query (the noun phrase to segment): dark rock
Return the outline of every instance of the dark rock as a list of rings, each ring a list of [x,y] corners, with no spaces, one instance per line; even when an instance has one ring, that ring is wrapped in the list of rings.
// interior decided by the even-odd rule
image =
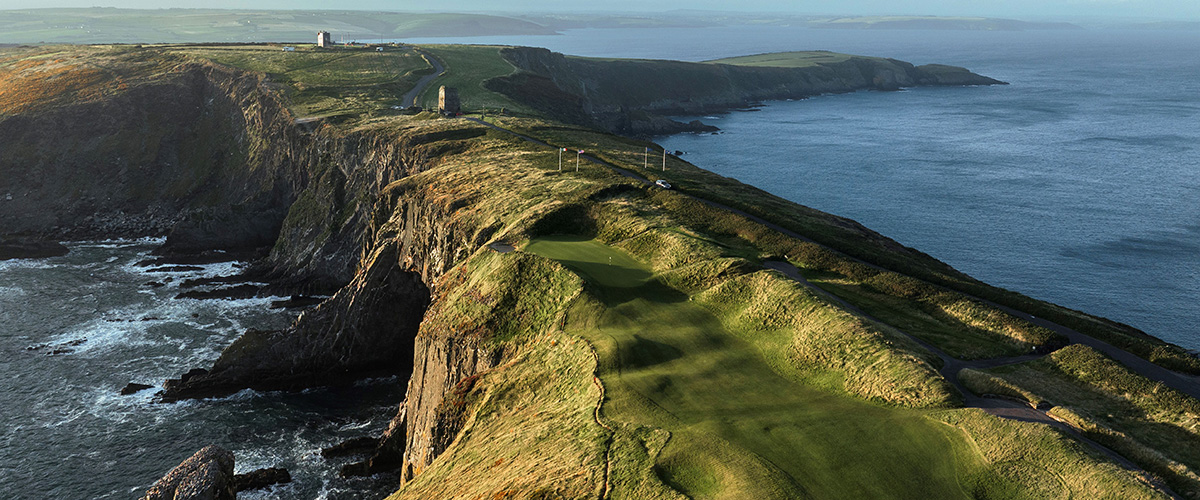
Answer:
[[[407,407],[406,402],[402,402],[397,413],[390,422],[388,428],[381,437],[375,441],[374,453],[367,460],[343,466],[339,473],[343,478],[368,476],[398,469],[403,465],[406,442],[405,438],[407,425]]]
[[[181,382],[186,382],[191,379],[195,377],[201,377],[206,375],[209,373],[208,370],[200,368],[195,368],[182,375],[180,379]]]
[[[235,488],[237,492],[259,489],[263,489],[276,484],[282,484],[291,482],[291,477],[289,471],[283,468],[263,468],[244,474],[239,474],[234,477]]]
[[[55,257],[68,254],[70,249],[56,241],[47,241],[28,238],[15,238],[13,239],[0,240],[0,261],[12,259],[25,259]]]
[[[153,288],[159,288],[165,286],[164,282],[151,281],[153,282],[148,282],[143,285],[146,286]]]
[[[181,288],[193,288],[203,286],[225,284],[244,283],[254,280],[250,276],[238,274],[240,275],[197,278],[184,280],[180,285]]]
[[[258,295],[262,288],[256,285],[244,284],[238,286],[202,291],[193,290],[181,293],[174,298],[179,299],[227,299],[231,300],[252,298]]]
[[[345,441],[330,447],[321,449],[321,457],[328,458],[359,454],[363,454],[374,451],[376,447],[379,443],[381,439],[370,437],[360,437]]]
[[[198,253],[178,254],[169,254],[141,260],[134,265],[141,267],[172,265],[200,265],[236,261],[252,260],[261,256],[261,252],[255,251],[238,251],[234,252],[220,251],[207,251]]]
[[[208,375],[164,384],[164,399],[215,397],[232,393],[245,388],[264,390],[296,390],[314,386],[348,382],[362,377],[402,372],[410,368],[409,360],[413,359],[413,341],[430,299],[429,291],[418,274],[399,266],[398,245],[393,242],[380,248],[364,261],[363,269],[353,281],[315,309],[307,312],[286,330],[273,332],[250,330],[225,349]]]
[[[152,486],[141,500],[235,500],[236,494],[234,475],[234,455],[228,451],[213,444],[202,449],[176,467]]]
[[[120,395],[131,395],[144,390],[154,387],[151,385],[136,383],[131,382],[120,391]]]
[[[272,301],[270,308],[274,309],[285,308],[289,309],[296,308],[300,308],[314,306],[323,302],[326,298],[301,295],[292,295],[289,299],[276,301]]]
[[[150,273],[173,272],[187,272],[204,271],[203,267],[187,265],[172,265],[168,266],[161,266],[145,270],[145,272]]]
[[[155,253],[165,256],[199,254],[216,249],[231,252],[265,255],[277,239],[287,212],[284,208],[267,206],[255,208],[239,206],[222,209],[206,209],[189,214],[188,218],[173,227],[164,243]]]

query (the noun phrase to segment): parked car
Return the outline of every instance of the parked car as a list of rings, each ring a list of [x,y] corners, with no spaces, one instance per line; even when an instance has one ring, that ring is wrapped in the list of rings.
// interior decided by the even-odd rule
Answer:
[[[654,184],[658,187],[662,188],[663,189],[672,189],[672,188],[671,184],[664,180],[660,179],[656,180]]]

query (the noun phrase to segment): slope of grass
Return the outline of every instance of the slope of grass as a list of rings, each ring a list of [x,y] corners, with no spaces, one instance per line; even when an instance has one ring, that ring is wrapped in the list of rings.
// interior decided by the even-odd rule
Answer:
[[[882,408],[801,385],[778,375],[763,358],[759,348],[726,330],[721,321],[703,308],[690,303],[684,295],[650,279],[650,271],[624,253],[597,242],[568,238],[539,238],[528,244],[524,250],[553,258],[585,275],[606,307],[598,311],[577,310],[594,325],[582,334],[597,345],[608,396],[604,414],[611,419],[663,427],[673,434],[660,465],[665,480],[695,498],[831,498],[844,496],[913,496],[922,491],[939,498],[963,497],[946,434],[912,411]]]
[[[298,116],[342,116],[358,118],[394,112],[393,108],[402,105],[401,98],[424,75],[434,70],[418,53],[407,47],[388,47],[382,53],[366,47],[340,47],[330,50],[319,49],[312,45],[298,45],[295,52],[284,52],[281,46],[201,46],[170,48],[166,50],[251,71],[266,73],[272,81],[285,85],[293,113]]]
[[[491,78],[509,75],[517,69],[500,55],[501,46],[431,45],[421,47],[442,61],[446,68],[445,75],[434,80],[429,87],[418,96],[417,101],[420,106],[427,108],[437,108],[439,86],[458,88],[461,104],[463,110],[477,111],[484,110],[498,111],[503,108],[507,112],[530,112],[525,107],[503,95],[483,88],[483,82]]]
[[[756,224],[747,225],[731,214],[662,193],[662,203],[684,220],[707,229],[710,234],[741,240],[755,247],[754,255],[788,256],[816,283],[885,322],[902,329],[962,359],[973,359],[1026,354],[1035,346],[1057,346],[1064,341],[1057,334],[1005,313],[994,307],[941,288],[919,279],[861,264],[815,245],[801,243]],[[531,119],[502,118],[495,121],[556,145],[579,149],[651,179],[665,178],[675,185],[678,190],[731,205],[751,212],[774,197],[735,181],[697,168],[672,156],[667,156],[667,170],[663,172],[661,150],[647,152],[648,143],[573,127],[547,126]],[[788,203],[773,214],[776,221],[784,214],[791,216],[787,221],[803,224],[796,228],[801,234],[845,233],[838,237],[849,239],[849,234],[860,233],[860,244],[888,260],[907,254],[915,261],[927,261],[926,268],[936,272],[958,273],[940,263],[864,229],[859,232],[852,222]]]
[[[1122,365],[1087,346],[1071,345],[1039,360],[970,374],[964,380],[973,391],[1005,394],[1039,403],[1054,405],[1053,414],[1081,429],[1085,435],[1117,451],[1134,462],[1164,478],[1172,488],[1190,498],[1200,497],[1200,447],[1200,401],[1131,372]]]
[[[604,414],[609,421],[663,428],[671,438],[657,459],[656,470],[664,482],[695,498],[1045,498],[1044,493],[1128,491],[1132,498],[1145,494],[1130,477],[1092,457],[1058,434],[1036,424],[1014,424],[1020,435],[1036,436],[1038,448],[1050,452],[1044,457],[1027,456],[1025,464],[997,463],[979,449],[962,423],[996,428],[998,421],[974,422],[977,417],[927,412],[874,405],[819,389],[782,374],[771,360],[770,343],[755,340],[770,333],[731,330],[728,323],[694,302],[698,299],[664,285],[648,267],[616,248],[579,237],[562,236],[534,238],[523,250],[558,260],[586,278],[590,297],[572,307],[565,331],[578,332],[596,346],[606,392]],[[613,498],[637,498],[623,493],[624,482],[615,481]],[[994,448],[987,451],[994,456],[1012,452]],[[974,429],[988,440],[996,437]],[[952,428],[936,421],[953,421]],[[776,296],[783,303],[791,298]]]

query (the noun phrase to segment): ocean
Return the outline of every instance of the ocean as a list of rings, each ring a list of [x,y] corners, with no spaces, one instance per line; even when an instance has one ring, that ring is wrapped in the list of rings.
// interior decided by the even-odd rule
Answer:
[[[162,404],[153,400],[163,381],[196,367],[210,367],[222,350],[247,328],[273,329],[285,327],[296,314],[268,308],[275,297],[235,300],[175,299],[183,280],[235,274],[237,263],[210,264],[189,272],[160,272],[138,265],[161,240],[71,242],[69,255],[46,259],[0,261],[0,434],[0,497],[7,499],[136,499],[165,473],[205,445],[220,444],[235,452],[237,473],[277,466],[289,468],[294,482],[271,491],[243,492],[239,499],[293,498],[362,499],[382,497],[380,492],[398,486],[392,478],[338,480],[338,469],[345,460],[325,461],[319,450],[348,438],[381,434],[403,398],[404,382],[393,378],[363,381],[351,387],[309,390],[298,393],[244,391],[224,398]],[[144,383],[155,387],[126,397],[118,393],[128,382]]]
[[[821,49],[961,66],[1012,83],[1008,86],[918,89],[822,96],[800,101],[766,103],[756,111],[698,118],[723,128],[721,134],[668,136],[657,140],[695,164],[809,206],[851,218],[989,283],[1128,323],[1192,349],[1200,343],[1200,119],[1200,32],[1100,31],[993,32],[816,30],[794,27],[569,30],[565,35],[406,40],[421,43],[490,43],[531,45],[583,56],[700,60],[773,51]],[[174,299],[183,279],[236,273],[235,264],[215,264],[187,273],[148,272],[137,265],[158,241],[73,242],[67,257],[0,262],[0,424],[0,490],[5,498],[135,498],[163,474],[206,444],[221,443],[236,452],[239,473],[270,465],[290,468],[295,482],[267,493],[245,493],[238,498],[379,499],[397,486],[386,479],[338,480],[339,463],[322,460],[318,449],[348,438],[381,433],[403,397],[404,380],[368,380],[351,387],[285,393],[245,391],[225,398],[164,404],[151,401],[163,380],[195,367],[206,367],[246,328],[280,328],[295,316],[267,308],[271,298],[232,301]],[[131,396],[116,395],[127,382],[154,384],[156,388]]]

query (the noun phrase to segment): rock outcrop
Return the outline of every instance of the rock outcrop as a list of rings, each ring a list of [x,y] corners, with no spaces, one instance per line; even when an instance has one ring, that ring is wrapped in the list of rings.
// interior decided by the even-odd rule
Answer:
[[[284,484],[292,481],[291,475],[287,469],[271,467],[269,468],[258,469],[245,474],[239,474],[234,476],[235,490],[238,492],[250,490],[264,489],[277,484]]]
[[[231,452],[215,445],[211,445],[202,449],[176,467],[152,486],[141,500],[235,500],[236,494],[234,467],[234,457]]]
[[[35,238],[11,238],[9,239],[0,239],[0,261],[14,259],[45,258],[65,255],[69,253],[69,248],[59,242],[42,240]]]
[[[413,340],[429,300],[429,292],[418,274],[401,267],[398,244],[388,243],[375,250],[364,264],[365,268],[353,281],[320,306],[302,315],[290,328],[280,331],[248,331],[228,347],[209,371],[183,379],[168,380],[164,385],[163,398],[167,400],[225,395],[244,388],[267,390],[294,389],[340,382],[376,373],[407,373],[405,369],[413,358]]]

